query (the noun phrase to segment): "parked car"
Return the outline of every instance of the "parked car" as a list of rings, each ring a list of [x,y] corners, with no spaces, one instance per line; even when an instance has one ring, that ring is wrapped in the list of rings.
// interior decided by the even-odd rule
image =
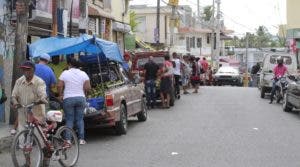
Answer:
[[[148,61],[150,56],[153,56],[153,61],[159,65],[160,69],[163,67],[164,59],[165,55],[169,54],[167,53],[169,52],[161,51],[159,52],[139,52],[134,54],[134,58],[132,62],[131,73],[134,75],[139,75],[142,79],[143,81],[144,76],[143,72],[145,63]],[[170,106],[174,106],[175,99],[175,91],[174,84],[171,85],[172,89],[171,93],[172,92],[170,100]],[[159,84],[160,82],[158,77],[157,85],[156,98],[159,102],[160,98],[160,93]],[[174,77],[173,79],[173,84],[174,82]]]
[[[259,85],[260,91],[260,97],[263,98],[264,98],[266,93],[270,93],[272,88],[273,76],[274,78],[273,71],[274,67],[277,65],[277,61],[276,61],[278,57],[282,57],[284,59],[284,63],[287,67],[290,74],[296,73],[297,71],[297,65],[296,56],[291,55],[287,53],[279,52],[273,52],[271,53],[266,53],[263,60],[262,69],[260,73]]]
[[[231,85],[240,86],[242,85],[242,81],[241,76],[238,70],[238,69],[228,66],[223,66],[225,67],[220,67],[214,76],[214,85],[219,85],[217,86],[226,85]]]
[[[286,92],[284,96],[283,105],[283,110],[286,112],[288,112],[292,111],[293,108],[298,109],[300,109],[300,78],[292,77],[294,78],[289,77],[292,81],[288,84]]]
[[[88,101],[90,104],[90,106],[86,108],[85,115],[84,119],[86,128],[114,127],[118,135],[119,134],[126,134],[127,130],[127,123],[128,117],[132,117],[137,116],[139,121],[147,121],[147,111],[145,95],[144,91],[143,84],[135,83],[130,80],[126,71],[125,72],[121,65],[115,62],[109,62],[100,64],[96,63],[89,63],[85,64],[83,70],[86,71],[90,78],[92,86],[94,90],[90,96],[93,96],[94,98],[89,97]]]

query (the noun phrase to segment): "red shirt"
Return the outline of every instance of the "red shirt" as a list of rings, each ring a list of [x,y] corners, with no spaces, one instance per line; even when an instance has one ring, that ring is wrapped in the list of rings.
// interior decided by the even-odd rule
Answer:
[[[287,71],[287,67],[284,65],[280,66],[278,65],[277,64],[273,70],[274,73],[276,78],[281,77],[279,76],[284,76]]]
[[[208,62],[205,60],[201,60],[203,61],[200,61],[202,67],[205,72],[208,70],[208,66],[209,66]]]

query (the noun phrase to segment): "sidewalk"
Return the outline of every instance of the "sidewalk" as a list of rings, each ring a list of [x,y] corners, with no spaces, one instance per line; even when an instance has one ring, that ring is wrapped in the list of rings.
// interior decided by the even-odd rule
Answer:
[[[0,123],[0,152],[4,151],[8,151],[11,145],[11,144],[13,137],[11,136],[9,131],[11,126],[8,125],[3,123]]]

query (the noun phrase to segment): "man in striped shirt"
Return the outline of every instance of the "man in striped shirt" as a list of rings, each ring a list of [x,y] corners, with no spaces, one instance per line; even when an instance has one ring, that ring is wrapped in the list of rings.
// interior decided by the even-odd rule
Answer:
[[[23,76],[19,78],[16,82],[12,92],[12,103],[14,107],[14,108],[18,108],[19,105],[28,105],[34,102],[38,102],[40,101],[47,102],[46,85],[44,81],[40,78],[35,75],[34,76],[35,66],[32,62],[28,61],[25,61],[20,67],[23,73]],[[36,118],[40,121],[45,121],[45,106],[44,104],[40,104],[33,107],[33,113]],[[27,124],[26,123],[25,110],[24,108],[19,108],[18,111],[18,130],[20,131],[24,129],[23,125]]]

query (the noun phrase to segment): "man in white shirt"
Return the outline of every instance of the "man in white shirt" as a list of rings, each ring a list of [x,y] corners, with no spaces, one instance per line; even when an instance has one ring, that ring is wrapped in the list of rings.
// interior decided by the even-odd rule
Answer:
[[[182,65],[180,60],[176,52],[175,52],[171,55],[173,56],[173,60],[175,65],[174,69],[173,73],[174,71],[175,87],[176,96],[179,100],[180,96],[180,81],[182,70]]]

